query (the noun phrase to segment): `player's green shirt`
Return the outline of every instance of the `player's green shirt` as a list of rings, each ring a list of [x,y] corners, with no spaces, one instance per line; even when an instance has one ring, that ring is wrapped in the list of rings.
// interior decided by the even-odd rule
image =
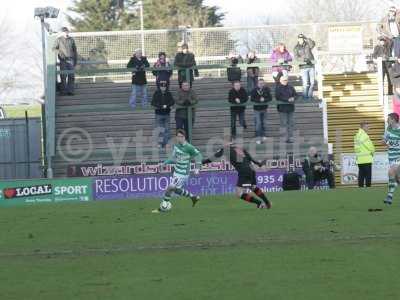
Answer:
[[[190,144],[186,142],[185,144],[175,144],[173,150],[170,160],[169,158],[165,163],[167,164],[172,163],[174,164],[174,170],[176,174],[187,176],[190,172],[191,159],[195,158],[197,166],[200,167],[202,157],[200,151]]]
[[[398,161],[400,162],[400,128],[392,128],[388,127],[385,133],[384,138],[385,141],[388,146],[388,153],[389,163],[393,162]]]

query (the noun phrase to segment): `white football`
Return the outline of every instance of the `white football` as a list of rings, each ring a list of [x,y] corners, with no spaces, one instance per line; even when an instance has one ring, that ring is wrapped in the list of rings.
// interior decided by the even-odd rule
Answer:
[[[160,204],[160,210],[164,212],[165,212],[169,211],[172,207],[172,206],[171,202],[167,201],[162,201]]]

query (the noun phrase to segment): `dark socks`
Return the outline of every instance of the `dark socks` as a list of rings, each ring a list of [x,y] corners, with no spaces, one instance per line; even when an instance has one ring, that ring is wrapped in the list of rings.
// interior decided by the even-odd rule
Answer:
[[[246,201],[247,202],[254,203],[258,205],[262,204],[261,203],[261,201],[257,199],[246,193],[242,194],[240,198]]]
[[[260,188],[256,187],[255,188],[253,191],[255,194],[265,202],[269,201],[268,200],[266,196]]]

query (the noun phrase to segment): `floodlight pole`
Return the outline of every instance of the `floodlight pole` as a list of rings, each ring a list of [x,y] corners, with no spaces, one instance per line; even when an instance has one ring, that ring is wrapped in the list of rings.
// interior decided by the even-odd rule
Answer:
[[[42,42],[42,50],[43,68],[43,76],[44,82],[43,80],[44,88],[44,94],[46,90],[47,66],[46,63],[46,47],[45,28],[45,17],[43,16],[40,17],[41,22],[41,26]]]
[[[143,1],[139,1],[137,4],[139,5],[140,12],[141,36],[141,42],[142,54],[145,55],[145,51],[144,40],[145,42],[144,35],[144,23],[143,6]]]

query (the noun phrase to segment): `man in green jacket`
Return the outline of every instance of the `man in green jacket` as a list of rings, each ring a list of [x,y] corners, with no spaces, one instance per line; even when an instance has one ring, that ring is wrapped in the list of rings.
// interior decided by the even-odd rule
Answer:
[[[359,131],[357,133],[354,138],[354,150],[356,154],[357,164],[359,168],[358,179],[358,183],[359,187],[364,187],[364,182],[366,187],[370,187],[371,185],[372,169],[372,165],[375,148],[372,142],[367,133],[369,127],[367,122],[363,121],[360,125]]]

